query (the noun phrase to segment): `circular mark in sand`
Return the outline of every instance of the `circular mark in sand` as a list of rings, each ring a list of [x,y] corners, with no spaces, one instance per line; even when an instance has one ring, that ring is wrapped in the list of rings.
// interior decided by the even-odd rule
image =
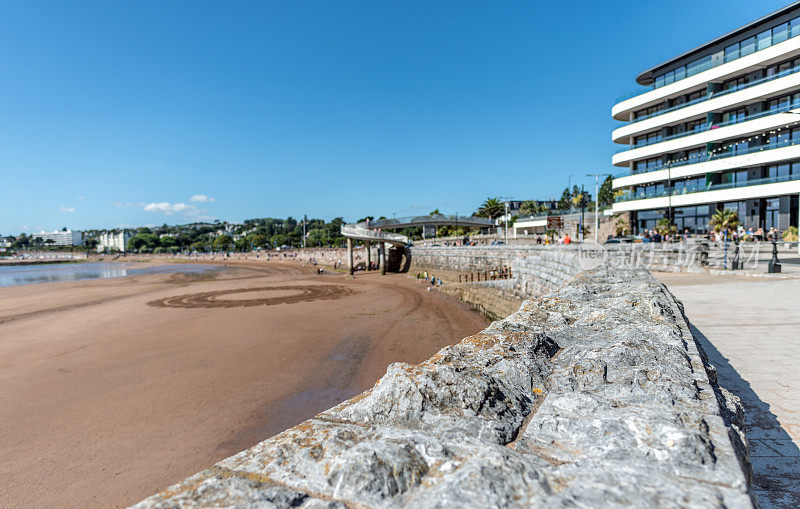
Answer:
[[[155,300],[146,304],[157,307],[184,308],[219,308],[248,307],[264,305],[289,304],[293,303],[318,300],[334,300],[353,294],[352,290],[343,286],[335,285],[299,285],[295,286],[274,286],[227,290],[182,295]],[[265,292],[275,292],[275,297],[266,297]],[[255,294],[255,298],[243,294]]]

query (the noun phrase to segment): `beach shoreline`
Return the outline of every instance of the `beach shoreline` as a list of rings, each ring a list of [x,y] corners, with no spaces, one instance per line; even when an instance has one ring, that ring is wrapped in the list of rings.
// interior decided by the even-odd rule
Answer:
[[[203,274],[158,273],[118,278],[0,287],[0,412],[5,445],[0,452],[4,489],[0,496],[0,506],[121,506],[133,503],[230,455],[248,447],[372,386],[392,361],[422,362],[441,348],[485,328],[485,320],[450,296],[430,291],[404,275],[362,274],[354,278],[329,271],[323,276],[297,262],[218,259],[182,260],[171,258],[149,260],[154,264],[191,263],[222,265],[224,269]]]

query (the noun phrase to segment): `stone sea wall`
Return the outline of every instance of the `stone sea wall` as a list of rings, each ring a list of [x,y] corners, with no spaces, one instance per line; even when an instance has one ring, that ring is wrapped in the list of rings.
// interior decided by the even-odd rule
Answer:
[[[523,301],[514,291],[514,282],[510,280],[500,280],[475,283],[459,283],[445,284],[438,287],[438,291],[454,295],[471,308],[479,312],[491,320],[496,320],[504,318],[517,311],[520,307]]]
[[[219,463],[139,503],[138,508],[207,506],[322,507],[658,507],[753,507],[749,491],[750,467],[739,400],[717,386],[715,373],[692,336],[678,301],[646,271],[602,265],[590,270],[579,271],[580,263],[566,248],[515,263],[519,280],[499,281],[493,288],[514,293],[540,294],[511,315],[418,365],[395,363],[372,389]],[[475,254],[457,255],[458,271],[473,266]],[[425,253],[427,263],[439,263],[432,253]]]

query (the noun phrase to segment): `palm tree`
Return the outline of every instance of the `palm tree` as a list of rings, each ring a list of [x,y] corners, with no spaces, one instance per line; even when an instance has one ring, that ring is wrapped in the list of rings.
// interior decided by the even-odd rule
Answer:
[[[504,214],[505,208],[503,202],[498,198],[487,198],[485,202],[481,205],[476,214],[479,217],[487,217],[493,220]]]
[[[710,220],[709,224],[714,230],[718,232],[723,230],[727,230],[731,231],[737,228],[741,224],[736,211],[724,208],[715,211]]]

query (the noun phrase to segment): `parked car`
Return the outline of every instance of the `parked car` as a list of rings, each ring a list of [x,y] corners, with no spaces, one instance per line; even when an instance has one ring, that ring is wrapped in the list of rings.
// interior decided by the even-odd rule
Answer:
[[[607,240],[603,244],[611,244],[632,243],[635,241],[635,238],[631,236],[613,237],[609,236]]]

